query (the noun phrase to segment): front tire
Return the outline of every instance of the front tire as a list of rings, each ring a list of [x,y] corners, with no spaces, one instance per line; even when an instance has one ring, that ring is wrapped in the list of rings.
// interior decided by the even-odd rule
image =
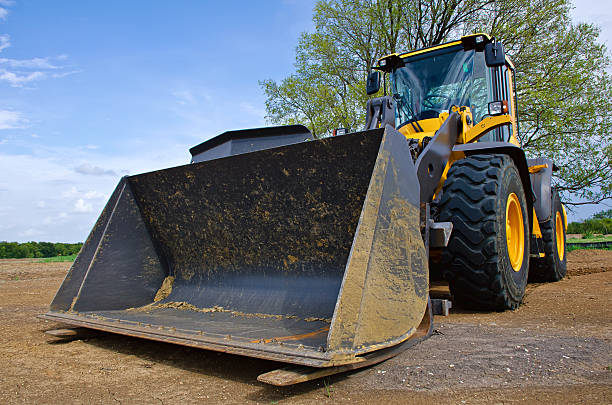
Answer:
[[[439,206],[439,221],[449,221],[453,223],[453,229],[449,243],[442,253],[443,276],[448,280],[454,299],[460,306],[482,310],[501,310],[517,308],[523,298],[528,277],[529,257],[529,220],[526,199],[519,173],[512,159],[504,154],[484,154],[470,156],[454,163],[449,171]]]
[[[541,229],[544,248],[545,257],[532,260],[532,270],[530,274],[530,281],[541,282],[553,282],[561,280],[567,274],[567,252],[566,247],[565,216],[558,192],[553,189],[551,218],[548,220],[539,224]]]

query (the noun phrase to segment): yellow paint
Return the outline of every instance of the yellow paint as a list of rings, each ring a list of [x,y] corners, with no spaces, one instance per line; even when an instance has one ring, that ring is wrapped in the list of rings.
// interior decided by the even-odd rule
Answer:
[[[460,151],[452,151],[449,157],[448,162],[443,172],[439,183],[435,191],[433,198],[435,199],[437,195],[442,188],[447,178],[448,172],[453,163],[464,158],[465,158],[465,153]]]
[[[564,205],[562,203],[562,207],[564,218],[564,228],[566,233],[567,233],[567,229],[568,225],[567,220],[567,215],[566,210]]]
[[[401,54],[395,53],[384,56],[378,61],[393,56],[398,56],[404,58],[413,56],[446,48],[453,46],[462,44],[462,40],[467,38],[480,36],[484,36],[487,42],[491,40],[491,38],[488,34],[484,33],[477,33],[464,36],[459,40],[446,43],[429,47],[419,49],[414,51],[402,53]]]
[[[542,238],[542,235],[538,220],[536,215],[535,208],[533,210],[533,228],[532,226],[533,231],[532,234],[538,238]]]
[[[461,45],[461,41],[460,40],[458,41],[454,41],[426,48],[424,48],[410,52],[399,54],[399,56],[403,58],[417,55],[442,49],[457,45]]]
[[[512,123],[512,119],[509,114],[504,114],[502,115],[494,116],[485,118],[476,125],[474,126],[465,133],[461,143],[468,143],[477,141],[483,135],[491,130],[507,124]]]
[[[460,113],[461,123],[462,121],[461,131],[462,131],[459,137],[462,139],[466,139],[466,135],[473,127],[473,118],[470,107],[465,106],[460,108],[458,107],[452,107],[452,111]]]
[[[407,138],[418,139],[422,139],[426,136],[432,137],[435,133],[441,126],[445,119],[439,118],[431,118],[418,121],[414,124],[418,129],[417,123],[423,130],[423,132],[417,132],[412,124],[408,124],[404,125],[398,130]]]
[[[483,36],[487,39],[484,40],[487,42],[491,41],[491,37],[485,33],[475,33],[477,34],[472,34],[464,36],[459,40],[446,43],[413,51],[405,53],[399,54],[391,54],[393,55],[397,55],[403,58],[413,56],[446,48],[453,46],[462,44],[462,40],[468,38],[472,37]]]
[[[539,165],[529,166],[528,171],[529,169],[529,173],[536,173],[545,168],[549,168],[548,164],[541,164]]]
[[[557,211],[555,217],[556,244],[558,256],[561,261],[564,259],[565,244],[563,219],[561,217],[561,212]]]
[[[438,118],[433,118],[417,121],[425,132],[417,132],[411,124],[402,126],[399,130],[407,139],[419,139],[419,141],[426,137],[433,137],[435,133],[449,116],[449,112],[441,112]],[[462,132],[458,137],[457,143],[462,143],[461,141],[472,128],[472,116],[470,108],[465,106],[461,107],[453,106],[451,111],[459,113],[462,124]],[[450,168],[455,161],[465,158],[464,152],[451,152],[448,162],[444,170],[439,183],[434,194],[434,198],[442,188]]]
[[[524,253],[524,230],[522,212],[519,199],[515,193],[511,193],[508,197],[506,207],[506,238],[508,254],[512,268],[516,272],[520,271],[522,265]]]

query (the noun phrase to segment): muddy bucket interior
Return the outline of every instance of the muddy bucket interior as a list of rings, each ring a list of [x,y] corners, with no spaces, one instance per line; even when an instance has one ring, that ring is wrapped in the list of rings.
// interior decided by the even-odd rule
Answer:
[[[380,129],[329,139],[301,143],[122,178],[52,303],[48,317],[83,326],[154,339],[308,365],[326,366],[355,361],[359,354],[394,345],[410,337],[422,319],[427,299],[427,263],[419,228],[419,185],[405,139],[397,131]]]

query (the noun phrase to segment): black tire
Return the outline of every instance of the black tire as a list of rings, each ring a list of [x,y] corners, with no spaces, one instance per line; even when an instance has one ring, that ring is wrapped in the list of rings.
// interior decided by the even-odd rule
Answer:
[[[566,219],[557,190],[553,190],[552,197],[552,208],[550,220],[539,223],[543,240],[545,257],[532,259],[529,281],[536,282],[553,282],[561,280],[567,274],[567,259],[566,240],[565,223]],[[562,236],[562,245],[558,247],[557,242],[557,219],[559,215]]]
[[[470,156],[454,163],[450,169],[443,190],[439,206],[439,221],[449,221],[454,224],[448,246],[442,252],[443,275],[448,281],[454,300],[459,306],[481,310],[504,310],[517,308],[523,299],[528,278],[529,256],[529,226],[526,199],[519,173],[512,159],[504,154],[483,154]],[[518,271],[514,270],[510,261],[506,239],[506,215],[508,200],[511,194],[515,194],[516,208],[522,213],[523,244],[522,257],[517,250],[515,262]],[[518,250],[521,244],[517,241]]]

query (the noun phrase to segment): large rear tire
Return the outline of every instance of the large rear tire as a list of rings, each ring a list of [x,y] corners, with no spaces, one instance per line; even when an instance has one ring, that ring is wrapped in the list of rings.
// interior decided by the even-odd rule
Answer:
[[[517,308],[523,299],[528,278],[529,256],[529,219],[525,195],[519,173],[512,159],[504,154],[481,154],[468,157],[454,163],[449,171],[439,206],[439,220],[453,222],[453,229],[448,246],[443,250],[442,257],[443,276],[449,281],[450,289],[456,303],[463,307],[482,310],[504,310]]]
[[[532,259],[530,275],[528,280],[536,282],[552,282],[561,280],[567,274],[567,252],[566,248],[565,215],[557,190],[553,190],[552,201],[552,210],[550,219],[539,224],[542,234],[545,257],[541,258]]]

